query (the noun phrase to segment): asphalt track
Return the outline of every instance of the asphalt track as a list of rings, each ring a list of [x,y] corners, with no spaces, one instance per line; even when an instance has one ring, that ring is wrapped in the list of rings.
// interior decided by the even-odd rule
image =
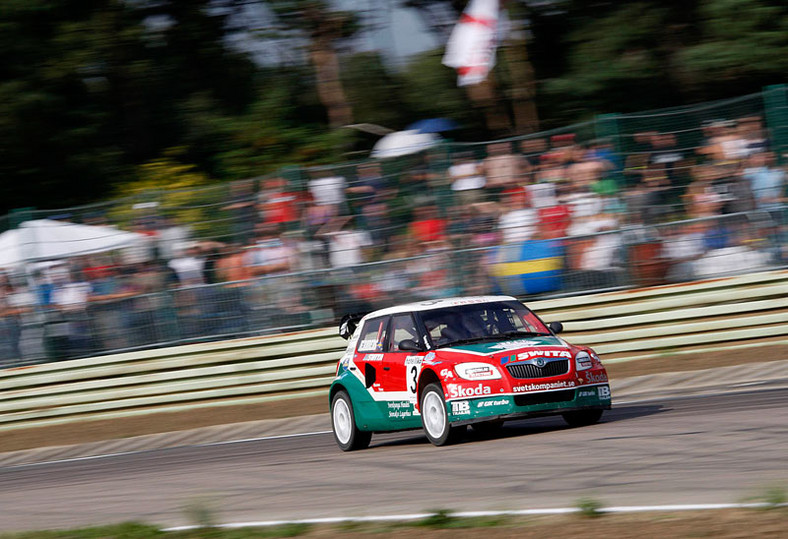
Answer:
[[[0,531],[68,527],[136,520],[163,525],[191,524],[183,509],[188,506],[208,507],[219,522],[411,513],[437,509],[460,510],[515,510],[570,506],[589,496],[607,505],[632,505],[739,502],[772,486],[788,486],[788,388],[617,404],[597,426],[569,429],[559,417],[508,423],[501,436],[484,440],[470,434],[463,444],[435,449],[419,431],[374,436],[371,449],[354,453],[339,452],[330,433],[219,445],[173,448],[88,460],[0,468]]]

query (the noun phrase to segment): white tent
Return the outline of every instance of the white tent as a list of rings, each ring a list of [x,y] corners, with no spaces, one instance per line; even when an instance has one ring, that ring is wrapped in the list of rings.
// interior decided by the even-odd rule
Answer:
[[[19,228],[0,234],[0,267],[8,268],[31,262],[66,258],[114,250],[138,245],[146,240],[146,236],[136,233],[123,231],[110,226],[93,226],[53,220],[34,220],[21,223]]]

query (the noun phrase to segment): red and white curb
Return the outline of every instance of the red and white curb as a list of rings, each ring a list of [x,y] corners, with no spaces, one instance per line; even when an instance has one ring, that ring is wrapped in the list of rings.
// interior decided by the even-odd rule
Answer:
[[[234,522],[215,525],[210,527],[219,528],[229,528],[265,527],[300,524],[334,524],[352,522],[397,522],[416,521],[438,516],[435,512],[407,514],[313,518],[305,519]],[[771,504],[767,503],[731,503],[727,504],[691,504],[669,505],[633,506],[614,506],[597,508],[594,512],[603,513],[670,512],[733,509],[757,509],[779,507],[788,507],[788,503]],[[466,518],[508,516],[539,516],[581,513],[584,509],[577,507],[493,511],[466,511],[445,513],[445,516],[452,518]],[[187,525],[165,528],[161,530],[167,532],[194,530],[202,527],[195,525]]]

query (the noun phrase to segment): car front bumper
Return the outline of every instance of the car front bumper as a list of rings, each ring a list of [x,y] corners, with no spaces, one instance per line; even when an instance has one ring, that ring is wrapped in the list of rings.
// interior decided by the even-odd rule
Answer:
[[[585,409],[611,409],[611,395],[608,383],[591,386],[582,386],[563,390],[495,395],[476,398],[450,400],[447,404],[451,425],[471,424],[483,421],[502,420],[550,415]]]

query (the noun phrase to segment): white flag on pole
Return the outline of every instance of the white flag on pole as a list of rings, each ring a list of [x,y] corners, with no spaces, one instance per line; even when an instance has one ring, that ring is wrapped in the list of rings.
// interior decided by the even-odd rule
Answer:
[[[462,14],[448,41],[442,63],[457,70],[458,76],[458,86],[477,84],[485,80],[489,72],[495,64],[495,55],[497,45],[501,36],[501,29],[499,13],[499,0],[471,0]]]

